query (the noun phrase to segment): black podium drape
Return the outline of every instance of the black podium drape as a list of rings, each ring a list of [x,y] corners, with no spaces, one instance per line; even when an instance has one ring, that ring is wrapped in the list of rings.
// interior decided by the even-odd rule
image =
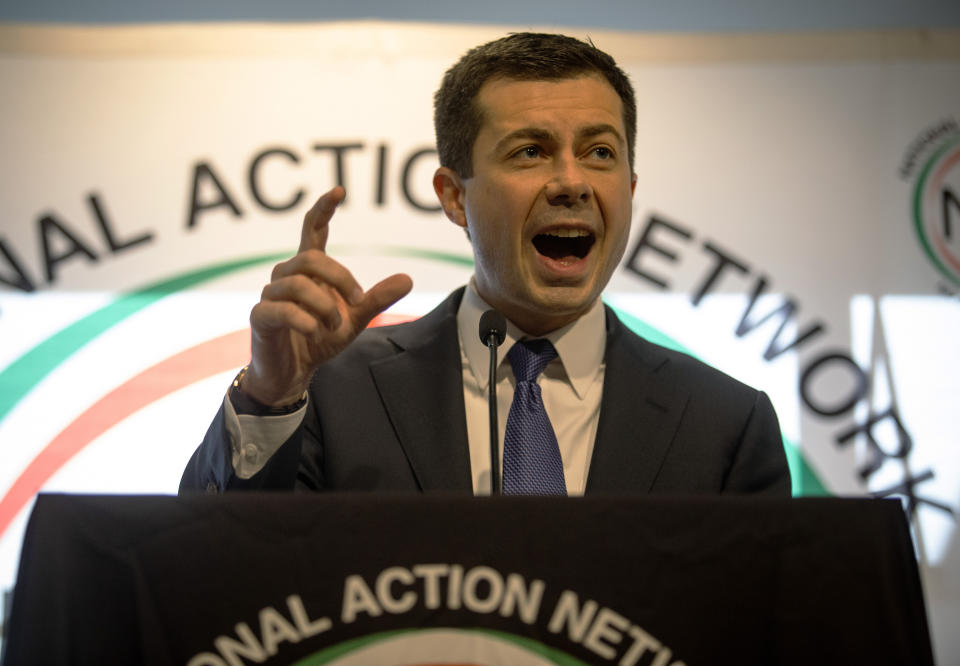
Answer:
[[[520,663],[518,654],[529,655],[530,663],[695,665],[700,664],[933,664],[917,568],[902,508],[898,502],[860,499],[648,498],[479,498],[435,496],[238,494],[225,496],[159,497],[39,496],[26,533],[6,644],[5,664],[288,664],[414,663],[428,652],[436,663]]]

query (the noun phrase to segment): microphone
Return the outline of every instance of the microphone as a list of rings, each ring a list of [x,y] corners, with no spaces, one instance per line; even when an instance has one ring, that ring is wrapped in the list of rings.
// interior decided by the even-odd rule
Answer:
[[[497,348],[505,341],[507,325],[505,317],[499,311],[491,309],[483,313],[479,321],[479,336],[482,343],[490,349],[489,391],[488,396],[490,439],[491,495],[502,495],[502,483],[499,460],[498,426],[496,388]]]
[[[479,334],[481,342],[488,347],[493,346],[494,351],[500,345],[504,342],[506,335],[506,319],[498,310],[490,309],[483,313],[479,321]],[[491,336],[495,337],[495,340],[491,340]]]

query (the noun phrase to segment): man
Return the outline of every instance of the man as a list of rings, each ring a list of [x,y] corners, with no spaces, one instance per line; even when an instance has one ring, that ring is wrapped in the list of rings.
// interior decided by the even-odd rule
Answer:
[[[488,352],[477,336],[477,320],[488,307],[498,309],[509,321],[497,376],[506,492],[607,493],[790,493],[790,482],[775,414],[766,396],[688,357],[647,343],[626,329],[599,298],[623,254],[630,228],[636,113],[633,88],[610,56],[588,44],[566,36],[520,33],[472,49],[446,73],[434,104],[440,164],[432,182],[447,218],[466,230],[474,251],[475,273],[471,283],[417,322],[364,331],[372,318],[408,293],[413,283],[407,275],[392,275],[364,293],[346,268],[324,253],[331,219],[345,192],[337,187],[321,197],[305,218],[298,255],[277,266],[252,313],[252,361],[238,377],[182,477],[181,490],[278,489],[490,492],[491,483],[487,413]],[[541,419],[531,437],[527,418]],[[538,369],[521,378],[527,360]]]

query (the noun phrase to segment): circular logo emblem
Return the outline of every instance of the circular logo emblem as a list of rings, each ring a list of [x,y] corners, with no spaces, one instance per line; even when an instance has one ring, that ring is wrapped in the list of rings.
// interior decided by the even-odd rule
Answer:
[[[528,638],[490,630],[439,628],[435,629],[403,630],[382,633],[360,638],[326,649],[298,662],[296,666],[484,666],[488,664],[509,664],[519,666],[587,666],[582,661]]]
[[[916,185],[913,201],[914,222],[920,242],[928,257],[943,275],[955,284],[960,285],[960,137],[955,135],[938,149],[924,166]]]

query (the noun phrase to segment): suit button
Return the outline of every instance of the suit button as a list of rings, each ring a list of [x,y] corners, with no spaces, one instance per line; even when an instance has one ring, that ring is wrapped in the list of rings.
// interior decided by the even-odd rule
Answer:
[[[220,491],[215,481],[211,480],[206,486],[205,491],[208,494],[216,494]]]

